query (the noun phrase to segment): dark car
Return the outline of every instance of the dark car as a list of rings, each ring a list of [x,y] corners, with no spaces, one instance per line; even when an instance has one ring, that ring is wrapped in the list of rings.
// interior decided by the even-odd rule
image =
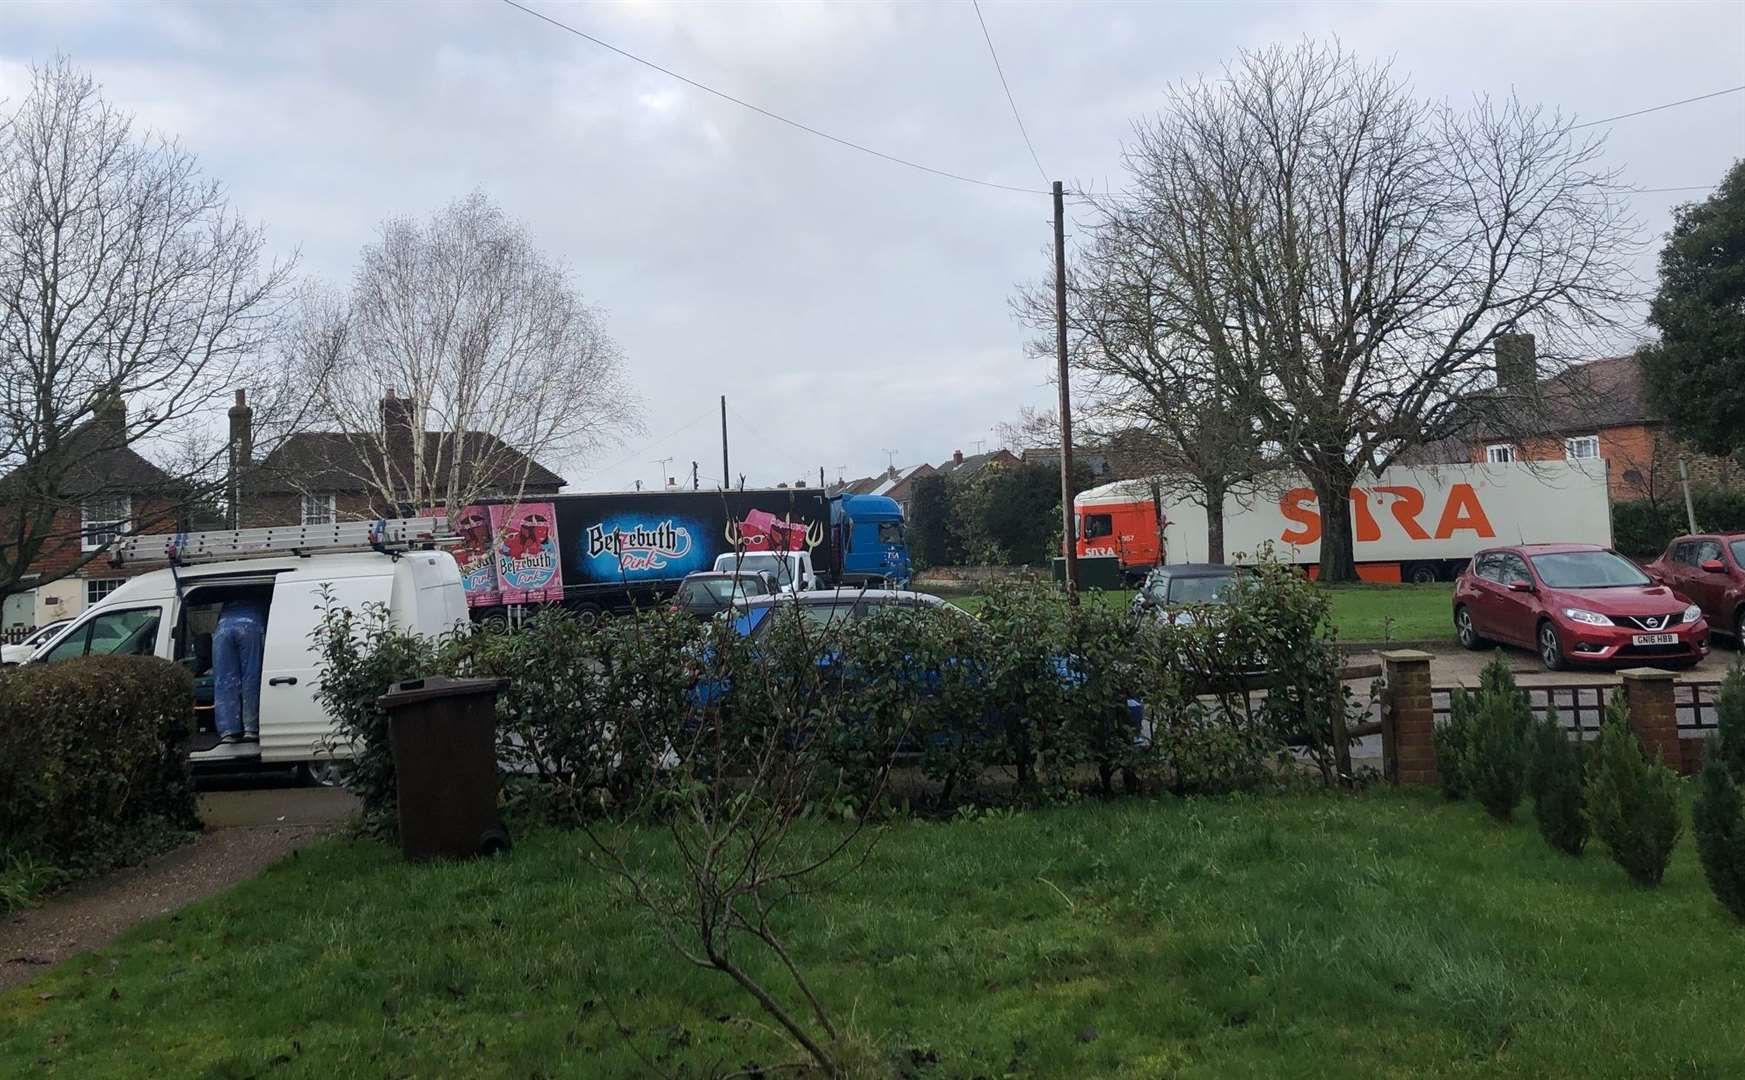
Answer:
[[[1228,603],[1243,579],[1237,567],[1224,564],[1191,564],[1162,565],[1149,573],[1131,602],[1131,610],[1136,614],[1153,614],[1158,618],[1185,624],[1195,622],[1207,606]]]
[[[1654,579],[1698,605],[1712,628],[1728,634],[1745,646],[1745,533],[1680,536],[1673,540],[1662,555],[1645,568]]]
[[[1457,577],[1453,598],[1453,620],[1462,645],[1474,650],[1494,642],[1534,649],[1548,670],[1561,670],[1575,663],[1641,662],[1689,667],[1708,653],[1709,626],[1700,607],[1652,578],[1633,562],[1611,550],[1591,545],[1541,544],[1481,550]]]
[[[731,607],[740,607],[752,599],[770,596],[774,590],[767,575],[760,572],[745,571],[709,572],[693,573],[685,577],[675,595],[673,607],[705,619]]]

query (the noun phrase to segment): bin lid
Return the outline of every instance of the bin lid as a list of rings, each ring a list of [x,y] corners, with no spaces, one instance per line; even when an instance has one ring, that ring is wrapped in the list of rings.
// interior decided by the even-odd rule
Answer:
[[[393,684],[386,693],[377,698],[377,706],[391,710],[421,701],[496,693],[509,685],[509,680],[501,678],[454,678],[443,676],[433,676],[412,680],[406,680]]]

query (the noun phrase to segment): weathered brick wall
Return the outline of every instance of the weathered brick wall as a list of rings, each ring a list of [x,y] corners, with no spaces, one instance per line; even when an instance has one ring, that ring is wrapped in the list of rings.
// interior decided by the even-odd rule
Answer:
[[[1434,716],[1430,676],[1431,655],[1417,650],[1395,650],[1382,653],[1388,698],[1384,712],[1383,735],[1384,774],[1394,783],[1404,785],[1434,785],[1438,782],[1433,744]]]
[[[1726,488],[1745,488],[1745,471],[1735,459],[1698,454],[1668,436],[1660,425],[1637,424],[1596,431],[1600,455],[1608,464],[1608,488],[1613,502],[1675,498],[1679,493],[1678,460],[1683,455],[1693,484]],[[1529,461],[1563,460],[1566,454],[1563,436],[1529,438],[1514,445],[1518,459]],[[1476,464],[1485,462],[1488,443],[1475,443],[1470,449],[1469,459]]]

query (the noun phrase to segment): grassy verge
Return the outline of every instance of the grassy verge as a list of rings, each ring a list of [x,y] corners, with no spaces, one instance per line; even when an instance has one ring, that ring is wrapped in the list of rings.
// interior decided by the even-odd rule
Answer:
[[[1451,602],[1452,585],[1369,585],[1327,586],[1332,598],[1334,619],[1339,627],[1341,641],[1368,642],[1440,639],[1452,641]],[[1087,594],[1095,602],[1125,607],[1131,600],[1132,592],[1122,590]],[[952,603],[973,613],[985,603],[985,597],[978,595],[950,597]]]
[[[147,819],[120,830],[97,846],[64,864],[51,861],[39,853],[0,847],[0,914],[32,905],[42,898],[81,880],[133,865],[188,842],[196,834],[156,819]]]
[[[1452,584],[1428,585],[1366,585],[1326,586],[1332,597],[1334,618],[1339,628],[1341,641],[1366,642],[1439,639],[1454,640],[1452,625]]]
[[[1744,937],[1709,897],[1688,840],[1659,891],[1636,890],[1602,854],[1576,861],[1552,852],[1528,825],[1496,826],[1472,806],[1385,792],[1364,797],[1132,803],[893,827],[860,873],[789,916],[792,946],[861,1052],[862,1075],[918,1077],[1745,1076],[1745,1013],[1737,1008]],[[276,1077],[423,1076],[717,1076],[798,1059],[721,976],[688,967],[586,862],[580,835],[536,832],[501,861],[413,868],[370,842],[327,842],[226,894],[154,923],[0,998],[0,1075]],[[667,858],[662,837],[649,833],[650,858]]]

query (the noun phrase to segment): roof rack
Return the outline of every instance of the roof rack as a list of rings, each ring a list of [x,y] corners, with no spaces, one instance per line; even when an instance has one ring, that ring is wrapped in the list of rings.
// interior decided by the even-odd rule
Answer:
[[[458,540],[443,517],[415,517],[321,524],[164,534],[136,534],[119,539],[109,554],[112,566],[135,562],[165,562],[177,566],[198,563],[282,555],[300,556],[351,551],[377,551],[391,554]]]

